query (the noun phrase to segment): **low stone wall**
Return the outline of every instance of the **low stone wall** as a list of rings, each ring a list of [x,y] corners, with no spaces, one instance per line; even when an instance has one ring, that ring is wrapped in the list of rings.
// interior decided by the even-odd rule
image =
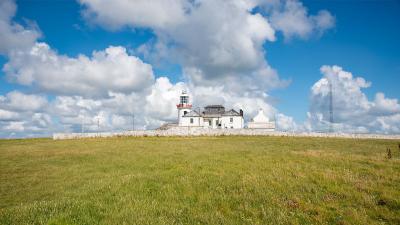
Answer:
[[[239,136],[279,136],[302,137],[314,137],[337,138],[369,139],[391,139],[400,140],[400,135],[365,134],[355,134],[333,133],[301,133],[285,132],[271,131],[267,129],[211,129],[196,127],[174,127],[167,130],[143,130],[119,132],[84,133],[57,133],[53,134],[53,140],[72,139],[90,138],[107,137],[113,137],[132,136],[136,137],[157,136],[230,136],[234,135]]]

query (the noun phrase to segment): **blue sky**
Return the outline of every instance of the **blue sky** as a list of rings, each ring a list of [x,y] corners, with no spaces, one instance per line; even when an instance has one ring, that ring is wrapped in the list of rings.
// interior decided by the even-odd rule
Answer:
[[[305,38],[285,38],[283,32],[276,31],[276,42],[264,41],[263,46],[266,62],[278,73],[280,80],[292,80],[289,86],[282,88],[273,88],[267,92],[272,100],[270,103],[278,112],[293,118],[297,123],[301,123],[307,119],[307,113],[310,109],[310,89],[322,76],[320,69],[323,65],[337,65],[350,72],[355,76],[359,76],[372,83],[371,87],[361,90],[371,102],[377,92],[383,92],[387,99],[399,99],[400,93],[398,86],[400,82],[400,2],[395,0],[379,1],[310,1],[304,0],[302,5],[308,9],[308,15],[315,15],[322,9],[327,10],[335,19],[334,26],[326,30],[321,34],[315,34]],[[80,54],[90,56],[93,51],[101,51],[110,46],[121,46],[126,48],[128,53],[151,65],[156,78],[166,76],[172,84],[186,81],[182,74],[184,65],[179,61],[157,63],[137,52],[138,47],[158,40],[157,30],[150,26],[123,26],[115,31],[111,31],[100,24],[89,20],[82,15],[84,10],[91,7],[81,2],[64,0],[60,1],[42,0],[35,1],[27,0],[16,1],[17,10],[12,22],[25,25],[35,21],[42,35],[37,41],[47,43],[57,54],[75,58]],[[0,95],[5,95],[9,92],[16,90],[28,94],[36,94],[45,95],[50,101],[57,97],[57,93],[44,91],[39,87],[18,84],[7,79],[6,73],[2,70],[0,84]],[[3,54],[0,58],[1,67],[8,62],[9,57]]]

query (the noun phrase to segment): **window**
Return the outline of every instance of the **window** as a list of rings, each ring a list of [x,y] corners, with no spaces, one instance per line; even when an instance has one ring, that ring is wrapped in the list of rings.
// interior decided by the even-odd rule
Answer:
[[[189,112],[186,111],[184,111],[184,115],[185,115]]]
[[[212,125],[211,121],[208,121],[210,127]]]
[[[230,123],[233,123],[233,118],[231,116],[230,121]]]
[[[218,120],[215,120],[215,125],[218,126]]]
[[[188,96],[181,96],[180,99],[181,104],[187,104],[188,102]]]
[[[190,118],[190,123],[193,124],[193,118]]]

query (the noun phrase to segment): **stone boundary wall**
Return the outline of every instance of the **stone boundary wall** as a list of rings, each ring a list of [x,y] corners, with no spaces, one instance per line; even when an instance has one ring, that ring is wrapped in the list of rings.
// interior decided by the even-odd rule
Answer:
[[[299,137],[313,137],[336,138],[370,139],[387,139],[400,140],[400,135],[367,134],[356,134],[334,133],[312,133],[314,132],[306,133],[307,132],[301,133],[287,132],[273,131],[266,129],[212,129],[196,127],[175,127],[165,130],[139,130],[135,131],[113,132],[87,133],[57,133],[53,134],[53,140],[74,139],[108,137],[118,137],[131,136],[135,137],[158,136],[276,136]]]

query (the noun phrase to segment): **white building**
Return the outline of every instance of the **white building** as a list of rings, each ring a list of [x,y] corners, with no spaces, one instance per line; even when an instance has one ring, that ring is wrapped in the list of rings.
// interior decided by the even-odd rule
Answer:
[[[243,111],[241,110],[238,112],[233,109],[226,111],[222,105],[210,105],[205,107],[203,111],[197,110],[192,110],[192,106],[189,102],[189,97],[187,93],[183,91],[180,97],[180,102],[177,106],[178,112],[178,125],[185,127],[200,127],[218,129],[216,128],[227,129],[236,129],[243,128],[244,126]]]
[[[268,129],[272,131],[275,130],[275,122],[270,121],[268,117],[264,114],[262,109],[260,109],[258,113],[248,124],[248,128],[251,129]]]

